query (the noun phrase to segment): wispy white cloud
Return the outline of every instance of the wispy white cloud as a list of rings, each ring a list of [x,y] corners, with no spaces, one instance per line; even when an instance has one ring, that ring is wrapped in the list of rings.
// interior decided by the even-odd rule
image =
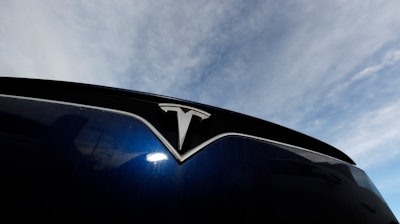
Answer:
[[[250,52],[254,54],[245,63],[242,77],[247,77],[249,81],[242,79],[241,85],[234,85],[230,94],[234,96],[234,100],[221,103],[228,107],[281,123],[298,129],[308,114],[316,112],[315,105],[321,104],[325,97],[335,86],[348,79],[349,74],[377,52],[385,44],[397,38],[397,34],[393,27],[400,27],[400,20],[393,20],[396,6],[390,5],[375,5],[363,2],[352,3],[332,2],[328,4],[313,2],[283,5],[279,5],[279,10],[264,23],[266,23],[264,32],[259,33],[259,39],[254,39],[251,46],[257,46],[257,50],[244,45],[236,51]],[[276,22],[275,26],[269,26],[270,21]]]
[[[385,56],[382,61],[378,62],[378,64],[375,64],[367,67],[362,70],[354,75],[354,77],[348,82],[353,82],[371,75],[375,74],[380,71],[386,67],[396,65],[400,60],[400,50],[395,50],[388,52]]]
[[[289,115],[294,109],[310,107],[332,81],[342,79],[349,70],[383,44],[397,35],[395,31],[399,24],[393,21],[394,2],[379,3],[379,8],[373,3],[355,2],[350,4],[338,1],[323,3],[303,1],[292,3],[243,2],[231,1],[222,2],[214,1],[184,2],[135,1],[111,3],[107,1],[87,2],[72,1],[51,3],[42,1],[25,2],[9,1],[2,4],[2,43],[13,43],[3,47],[1,55],[5,60],[1,75],[24,75],[114,85],[191,99],[253,114],[262,117],[275,119],[284,112],[286,123],[295,125],[298,119]],[[229,88],[230,98],[218,97]],[[244,91],[249,93],[253,101],[243,95]],[[274,105],[274,107],[267,106],[260,109],[260,105]],[[332,75],[334,67],[337,73]]]
[[[351,85],[360,80],[372,75],[379,75],[378,71],[379,72],[384,69],[388,67],[395,66],[399,63],[400,59],[400,50],[394,49],[387,53],[386,54],[382,60],[375,62],[375,64],[370,65],[364,68],[351,77],[348,81],[342,83],[338,86],[330,91],[330,92],[327,97],[329,98],[334,97],[338,94],[342,93],[348,90],[348,88],[351,88]]]
[[[400,158],[400,148],[397,147],[400,143],[400,119],[398,119],[398,111],[400,111],[400,101],[385,106],[384,107],[361,114],[353,120],[340,123],[341,127],[336,129],[335,145],[344,150],[358,162],[363,168],[386,163],[393,159]]]

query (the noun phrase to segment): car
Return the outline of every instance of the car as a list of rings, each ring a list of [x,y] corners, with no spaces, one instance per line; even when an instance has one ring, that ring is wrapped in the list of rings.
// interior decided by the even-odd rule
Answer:
[[[277,124],[243,114],[194,102],[153,94],[90,84],[63,81],[23,78],[0,77],[0,98],[1,194],[2,208],[0,214],[4,220],[50,223],[83,222],[98,223],[155,222],[178,223],[206,222],[247,223],[393,223],[399,223],[378,190],[365,172],[347,155],[333,146],[307,135]]]

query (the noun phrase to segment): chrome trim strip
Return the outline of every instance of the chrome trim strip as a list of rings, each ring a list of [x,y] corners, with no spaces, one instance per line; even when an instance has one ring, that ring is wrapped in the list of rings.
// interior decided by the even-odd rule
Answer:
[[[290,147],[304,151],[321,156],[327,157],[342,163],[356,167],[356,166],[347,162],[334,157],[317,152],[304,148],[297,146],[273,140],[246,134],[234,132],[228,132],[220,134],[215,136],[195,147],[189,150],[181,156],[178,152],[162,134],[149,122],[145,119],[135,114],[128,112],[114,109],[106,108],[95,106],[61,101],[44,99],[31,97],[18,96],[14,95],[0,94],[0,97],[4,97],[22,99],[35,101],[44,102],[67,105],[78,107],[83,107],[91,109],[106,111],[113,113],[118,114],[124,115],[138,120],[147,126],[165,146],[179,162],[183,162],[206,146],[222,138],[231,136],[235,136],[244,137],[261,141],[269,143],[272,143],[288,147]],[[192,107],[185,106],[183,107],[190,108]]]

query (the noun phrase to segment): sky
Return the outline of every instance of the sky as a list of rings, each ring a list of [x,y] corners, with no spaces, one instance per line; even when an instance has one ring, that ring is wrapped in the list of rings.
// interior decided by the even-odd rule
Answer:
[[[373,1],[355,0],[351,1],[343,0],[313,1],[309,0],[283,1],[176,0],[116,1],[38,1],[0,0],[0,76],[36,78],[80,82],[122,88],[174,97],[215,106],[250,115],[279,124],[304,133],[333,145],[350,156],[371,178],[396,216],[400,221],[400,0]]]

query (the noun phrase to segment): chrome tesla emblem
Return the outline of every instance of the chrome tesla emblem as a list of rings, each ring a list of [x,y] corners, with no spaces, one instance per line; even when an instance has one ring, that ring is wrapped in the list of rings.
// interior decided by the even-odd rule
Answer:
[[[178,149],[181,150],[192,118],[192,116],[196,116],[201,118],[202,120],[206,119],[210,117],[210,114],[204,111],[192,107],[176,104],[164,103],[160,103],[159,105],[161,109],[165,111],[166,112],[170,111],[174,111],[177,113],[178,127],[178,137],[179,135],[178,144]]]

